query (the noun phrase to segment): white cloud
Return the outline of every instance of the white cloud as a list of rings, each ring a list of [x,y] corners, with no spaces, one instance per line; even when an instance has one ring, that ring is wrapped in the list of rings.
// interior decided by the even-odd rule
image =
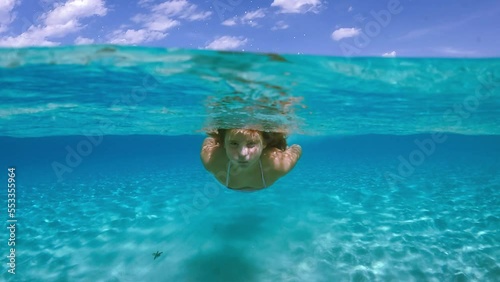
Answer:
[[[63,24],[53,25],[48,25],[40,29],[40,34],[44,34],[44,37],[48,37],[59,38],[64,36],[73,32],[75,32],[83,28],[77,20],[71,20]]]
[[[257,24],[252,20],[265,17],[265,14],[264,9],[259,9],[254,11],[248,12],[241,18],[241,22],[244,24],[248,24],[252,26],[256,26]]]
[[[223,50],[227,50],[234,49],[238,48],[246,44],[248,40],[246,38],[240,37],[226,36],[222,36],[217,38],[213,41],[205,46],[206,49]]]
[[[130,29],[126,30],[118,30],[114,31],[111,37],[110,43],[115,44],[122,44],[124,45],[137,44],[154,41],[162,39],[166,37],[167,33],[162,32],[158,31],[143,29],[133,30],[135,29]]]
[[[222,22],[222,25],[229,26],[233,26],[238,24],[246,24],[252,26],[257,26],[258,24],[254,21],[255,19],[264,18],[265,16],[265,9],[259,9],[250,12],[246,12],[245,15],[239,18],[237,17],[233,17],[229,19]]]
[[[140,25],[139,29],[131,29],[121,28],[114,31],[109,35],[109,42],[115,44],[139,44],[163,39],[168,35],[167,31],[177,26],[181,25],[181,20],[196,21],[208,19],[212,13],[208,11],[199,11],[197,5],[188,3],[186,0],[176,0],[168,1],[155,5],[150,5],[152,1],[143,0],[138,3],[149,10],[149,14],[138,14],[132,17],[132,21]]]
[[[286,29],[290,26],[283,21],[279,21],[275,24],[276,25],[272,27],[271,30],[279,30]]]
[[[361,30],[358,28],[339,28],[333,32],[331,36],[333,40],[338,41],[344,38],[354,37],[358,35],[359,35]]]
[[[312,12],[317,13],[322,4],[320,0],[274,0],[271,6],[274,7],[278,7],[280,13],[303,13]]]
[[[142,7],[146,7],[150,5],[153,1],[154,3],[154,0],[139,0],[138,3],[138,5]]]
[[[93,44],[94,43],[94,39],[82,37],[80,36],[78,36],[74,41],[74,42],[76,45],[80,45]]]
[[[383,53],[382,56],[385,57],[396,57],[397,53],[396,55],[396,51],[390,51],[392,52]]]
[[[348,12],[352,12],[353,11],[353,7],[351,6],[349,6],[348,11]]]
[[[14,37],[5,37],[0,39],[0,46],[11,46],[13,47],[39,45],[40,46],[50,46],[60,44],[50,40],[54,38],[59,38],[75,32],[83,28],[79,20],[93,16],[103,16],[108,13],[103,0],[68,0],[67,2],[58,4],[50,11],[44,14],[39,19],[43,21],[41,25],[32,25],[23,33]]]
[[[222,22],[222,25],[229,26],[233,26],[237,24],[236,20],[238,19],[235,17],[233,18],[231,18],[226,20]]]
[[[169,17],[178,17],[182,19],[186,19],[192,21],[201,20],[206,19],[210,17],[212,13],[208,11],[204,12],[197,12],[197,5],[188,3],[188,1],[184,0],[174,0],[172,1],[167,1],[158,5],[154,6],[152,10],[155,14],[161,15]]]
[[[63,25],[69,22],[79,18],[83,18],[94,15],[103,16],[106,14],[107,10],[104,6],[104,2],[101,0],[70,0],[63,4],[57,4],[55,9],[46,14],[42,15],[42,18],[47,26]]]
[[[0,46],[7,47],[11,47],[34,46],[54,46],[59,44],[56,42],[50,41],[46,39],[42,36],[36,36],[32,33],[36,33],[38,31],[33,31],[33,29],[29,29],[28,31],[19,35],[15,37],[6,37],[0,39]]]
[[[435,49],[439,52],[442,53],[449,55],[458,56],[469,56],[476,55],[477,53],[476,51],[464,50],[458,49],[451,47],[443,47]]]
[[[2,0],[0,3],[0,33],[6,31],[10,23],[12,23],[16,16],[16,15],[13,11],[14,7],[20,3],[20,1],[18,0]]]
[[[399,40],[403,40],[414,39],[424,36],[432,32],[432,28],[423,28],[421,29],[413,30],[398,38]]]
[[[179,21],[174,20],[167,18],[161,17],[159,17],[154,20],[145,22],[144,25],[147,29],[147,30],[158,31],[165,31],[180,24]]]

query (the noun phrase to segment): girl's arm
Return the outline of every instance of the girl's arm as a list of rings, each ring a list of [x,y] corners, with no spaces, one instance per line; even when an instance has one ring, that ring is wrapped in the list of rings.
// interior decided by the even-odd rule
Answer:
[[[283,163],[285,171],[288,172],[293,169],[297,162],[300,158],[302,154],[302,149],[300,145],[294,144],[286,149],[283,154]]]
[[[293,169],[297,162],[300,158],[302,154],[301,146],[294,144],[283,151],[275,148],[269,151],[269,158],[275,170],[282,176],[286,174]]]
[[[215,150],[219,147],[219,145],[213,137],[206,137],[204,141],[202,146],[201,153],[201,160],[204,166],[207,170],[209,170],[214,160],[213,158]]]

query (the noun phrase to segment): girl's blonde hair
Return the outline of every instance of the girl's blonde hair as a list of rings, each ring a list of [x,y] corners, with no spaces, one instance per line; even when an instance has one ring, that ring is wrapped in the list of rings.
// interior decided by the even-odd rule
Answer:
[[[249,136],[254,137],[259,136],[262,138],[263,142],[267,144],[267,147],[273,147],[284,151],[287,147],[286,135],[284,133],[276,132],[271,132],[261,131],[253,129],[216,129],[216,130],[206,133],[211,137],[215,139],[218,143],[224,145],[225,136],[227,135],[230,130],[233,133],[242,133]]]

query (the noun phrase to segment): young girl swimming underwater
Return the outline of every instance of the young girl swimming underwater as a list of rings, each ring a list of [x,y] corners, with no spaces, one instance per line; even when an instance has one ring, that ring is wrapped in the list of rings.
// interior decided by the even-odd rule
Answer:
[[[301,156],[302,150],[299,145],[294,145],[287,147],[285,136],[283,133],[271,132],[266,132],[250,129],[218,129],[207,137],[203,143],[201,153],[201,159],[205,168],[215,176],[218,181],[230,189],[244,191],[251,191],[260,190],[269,187],[282,177],[292,170]]]

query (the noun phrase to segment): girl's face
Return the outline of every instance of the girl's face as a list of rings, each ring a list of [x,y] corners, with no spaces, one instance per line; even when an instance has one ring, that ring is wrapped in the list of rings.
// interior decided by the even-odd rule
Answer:
[[[248,167],[250,166],[259,160],[265,145],[260,134],[252,136],[248,134],[241,132],[235,132],[231,131],[226,134],[225,141],[225,147],[226,153],[230,161],[239,166],[244,167]]]

